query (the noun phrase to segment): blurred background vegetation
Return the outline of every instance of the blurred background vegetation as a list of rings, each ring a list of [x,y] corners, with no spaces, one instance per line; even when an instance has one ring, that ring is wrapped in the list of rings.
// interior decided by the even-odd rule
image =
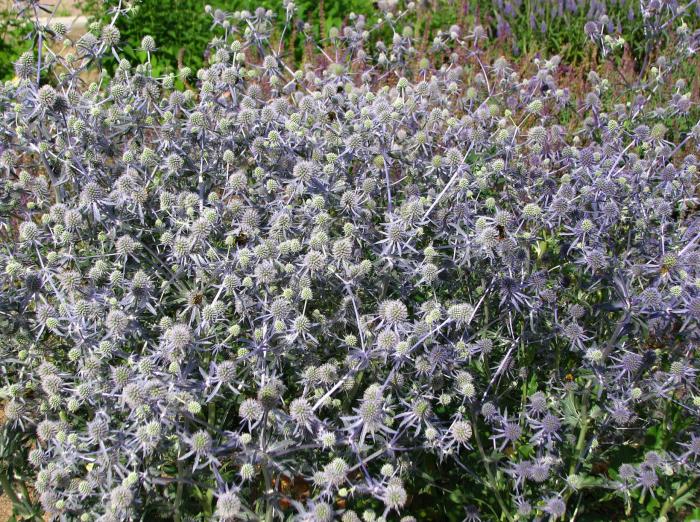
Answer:
[[[17,15],[12,11],[8,5],[0,3],[0,80],[4,80],[12,77],[14,73],[13,61],[16,60],[20,53],[26,49],[29,45],[24,38],[26,32],[26,25],[18,19]]]
[[[632,0],[418,0],[416,12],[403,22],[428,46],[437,31],[456,24],[466,28],[480,23],[490,35],[489,52],[511,57],[560,54],[567,64],[579,65],[587,58],[587,42],[584,30],[585,21],[607,18],[607,32],[622,35],[628,43],[628,54],[634,63],[640,63],[650,51],[646,46],[639,1]],[[211,17],[203,10],[206,4],[228,11],[252,10],[260,6],[277,11],[280,29],[284,21],[284,8],[280,0],[135,0],[136,7],[129,16],[118,19],[123,41],[122,50],[127,56],[136,57],[141,39],[146,34],[153,36],[158,46],[156,73],[177,69],[178,63],[197,69],[202,66],[206,58],[202,51],[210,39]],[[371,0],[297,0],[297,5],[304,21],[309,22],[316,37],[325,37],[329,29],[347,23],[349,14],[367,15],[371,24],[377,2]],[[0,8],[0,79],[12,78],[13,72],[12,61],[31,44],[21,37],[24,33],[22,25],[10,8]],[[119,0],[77,0],[77,7],[92,20],[109,20],[109,8],[117,4]],[[297,61],[303,61],[303,36],[300,31],[289,31],[284,36],[286,48],[293,52]],[[691,27],[699,20],[700,2],[696,2],[692,13],[688,16]],[[392,35],[378,33],[373,37],[383,39]],[[658,43],[663,46],[663,35]]]

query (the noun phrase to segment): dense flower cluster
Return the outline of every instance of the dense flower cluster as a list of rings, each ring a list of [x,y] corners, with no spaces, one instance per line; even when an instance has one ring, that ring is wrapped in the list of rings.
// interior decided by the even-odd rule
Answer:
[[[593,71],[581,99],[559,84],[559,58],[537,59],[526,74],[504,60],[482,61],[480,30],[443,32],[427,56],[416,57],[413,35],[389,16],[381,22],[397,30],[392,44],[371,51],[363,45],[372,29],[360,16],[318,48],[325,63],[295,72],[273,41],[269,14],[262,8],[253,13],[211,12],[216,29],[207,69],[153,78],[149,64],[159,42],[143,37],[143,64],[121,58],[116,27],[93,25],[69,56],[24,54],[16,64],[18,80],[0,86],[3,249],[0,253],[3,377],[6,422],[36,439],[27,459],[34,470],[33,486],[45,512],[61,520],[146,520],[158,511],[229,521],[295,516],[302,521],[414,519],[411,503],[421,485],[421,466],[428,460],[443,474],[469,485],[467,520],[564,518],[588,508],[581,499],[617,498],[629,515],[656,494],[664,517],[700,471],[700,353],[700,221],[697,216],[700,125],[681,126],[695,111],[685,80],[671,81],[675,66],[697,52],[700,33],[678,22],[674,55],[659,58],[648,76],[622,94]],[[115,75],[82,88],[81,73],[107,54],[120,60]],[[44,34],[60,39],[62,27],[50,27]],[[37,85],[38,70],[51,81]]]

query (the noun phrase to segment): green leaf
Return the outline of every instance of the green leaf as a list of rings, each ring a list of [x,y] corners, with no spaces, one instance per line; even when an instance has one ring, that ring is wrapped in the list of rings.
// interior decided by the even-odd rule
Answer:
[[[520,445],[517,449],[518,453],[525,458],[529,458],[534,452],[534,447],[530,444],[522,444],[524,445]]]
[[[566,424],[573,427],[577,426],[579,422],[580,415],[576,407],[575,400],[572,394],[568,394],[563,402],[563,408],[564,420]]]
[[[678,497],[673,503],[674,508],[678,509],[686,505],[691,504],[693,500],[697,493],[697,491],[692,491],[692,490]]]
[[[655,497],[651,495],[647,502],[646,507],[646,511],[651,514],[654,514],[661,505],[659,500]],[[660,487],[658,492],[657,490],[657,494],[663,495],[663,491]]]

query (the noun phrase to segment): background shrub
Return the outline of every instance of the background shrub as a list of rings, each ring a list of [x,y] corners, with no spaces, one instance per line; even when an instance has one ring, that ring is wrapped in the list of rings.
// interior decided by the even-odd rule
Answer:
[[[0,79],[6,79],[12,77],[14,70],[14,62],[19,54],[27,47],[23,39],[27,32],[27,25],[20,19],[16,15],[16,13],[7,8],[0,6]]]

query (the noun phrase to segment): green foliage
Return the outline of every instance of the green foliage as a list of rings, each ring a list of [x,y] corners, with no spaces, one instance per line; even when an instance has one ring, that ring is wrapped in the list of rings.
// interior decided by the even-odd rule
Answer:
[[[175,70],[179,64],[198,69],[204,65],[206,57],[201,51],[207,48],[210,39],[211,23],[211,16],[205,13],[206,4],[226,11],[241,10],[253,10],[260,6],[274,11],[281,26],[285,18],[285,11],[281,1],[265,0],[259,2],[252,0],[240,0],[233,2],[207,2],[203,0],[139,0],[129,17],[121,17],[117,23],[121,33],[125,54],[131,58],[137,58],[139,45],[143,36],[150,35],[154,38],[158,47],[158,63],[154,64],[154,72],[166,72]],[[302,0],[297,3],[299,11],[312,27],[317,37],[321,37],[320,28],[339,27],[346,22],[349,12],[368,13],[373,9],[371,0],[332,0],[324,4],[311,0]],[[99,19],[110,20],[109,8],[119,3],[114,0],[109,0],[103,3],[89,0],[82,4],[86,12]],[[286,34],[286,43],[289,43],[290,34]],[[300,35],[295,43],[301,43]]]
[[[157,62],[153,64],[154,72],[161,73],[175,70],[179,59],[190,66],[201,67],[204,61],[200,51],[206,48],[208,42],[211,19],[204,11],[205,2],[198,0],[174,0],[152,1],[146,0],[138,2],[128,17],[120,17],[117,22],[121,35],[123,52],[128,58],[138,60],[140,43],[143,36],[149,35],[154,38],[158,49]],[[109,20],[109,8],[119,2],[109,0],[103,3],[89,0],[81,5],[87,13],[103,21]]]
[[[0,80],[4,80],[11,79],[14,74],[14,69],[13,62],[28,46],[27,42],[21,37],[27,33],[26,24],[24,21],[18,20],[16,14],[9,10],[0,8]]]
[[[609,26],[628,42],[631,55],[639,65],[654,52],[645,36],[639,3],[632,0],[610,1],[599,4],[585,0],[575,1],[576,9],[560,15],[556,3],[531,0],[510,3],[514,8],[504,17],[503,0],[479,0],[475,2],[447,0],[436,0],[430,3],[423,3],[398,26],[408,26],[429,45],[437,32],[456,24],[463,28],[481,24],[495,40],[489,43],[489,50],[496,54],[519,56],[540,53],[547,56],[558,54],[569,64],[580,64],[586,60],[587,39],[583,26],[594,14],[605,12],[609,19]],[[175,70],[179,63],[198,69],[207,61],[201,50],[206,48],[212,19],[205,12],[206,5],[227,11],[252,10],[261,6],[276,13],[279,27],[283,25],[285,12],[282,2],[275,0],[238,0],[231,2],[196,0],[137,0],[131,16],[119,18],[118,22],[127,55],[134,58],[143,35],[153,35],[159,49],[159,61],[155,73]],[[346,24],[350,13],[367,16],[369,22],[376,21],[377,11],[372,0],[301,0],[296,3],[303,20],[308,23],[313,37],[324,38],[332,26],[338,28]],[[86,12],[105,21],[110,19],[109,8],[118,4],[117,0],[86,0],[82,5]],[[296,62],[302,59],[303,34],[286,32],[282,37],[286,46],[294,45]],[[373,33],[373,41],[391,41],[391,35],[387,29]],[[687,19],[689,26],[697,22],[697,13],[689,13]],[[666,35],[655,40],[656,45],[666,44]]]
[[[22,476],[26,461],[28,444],[31,438],[30,434],[13,428],[9,423],[4,423],[0,428],[0,495],[7,495],[12,502],[14,512],[9,521],[20,520],[41,520],[39,506],[31,504],[26,478]]]

